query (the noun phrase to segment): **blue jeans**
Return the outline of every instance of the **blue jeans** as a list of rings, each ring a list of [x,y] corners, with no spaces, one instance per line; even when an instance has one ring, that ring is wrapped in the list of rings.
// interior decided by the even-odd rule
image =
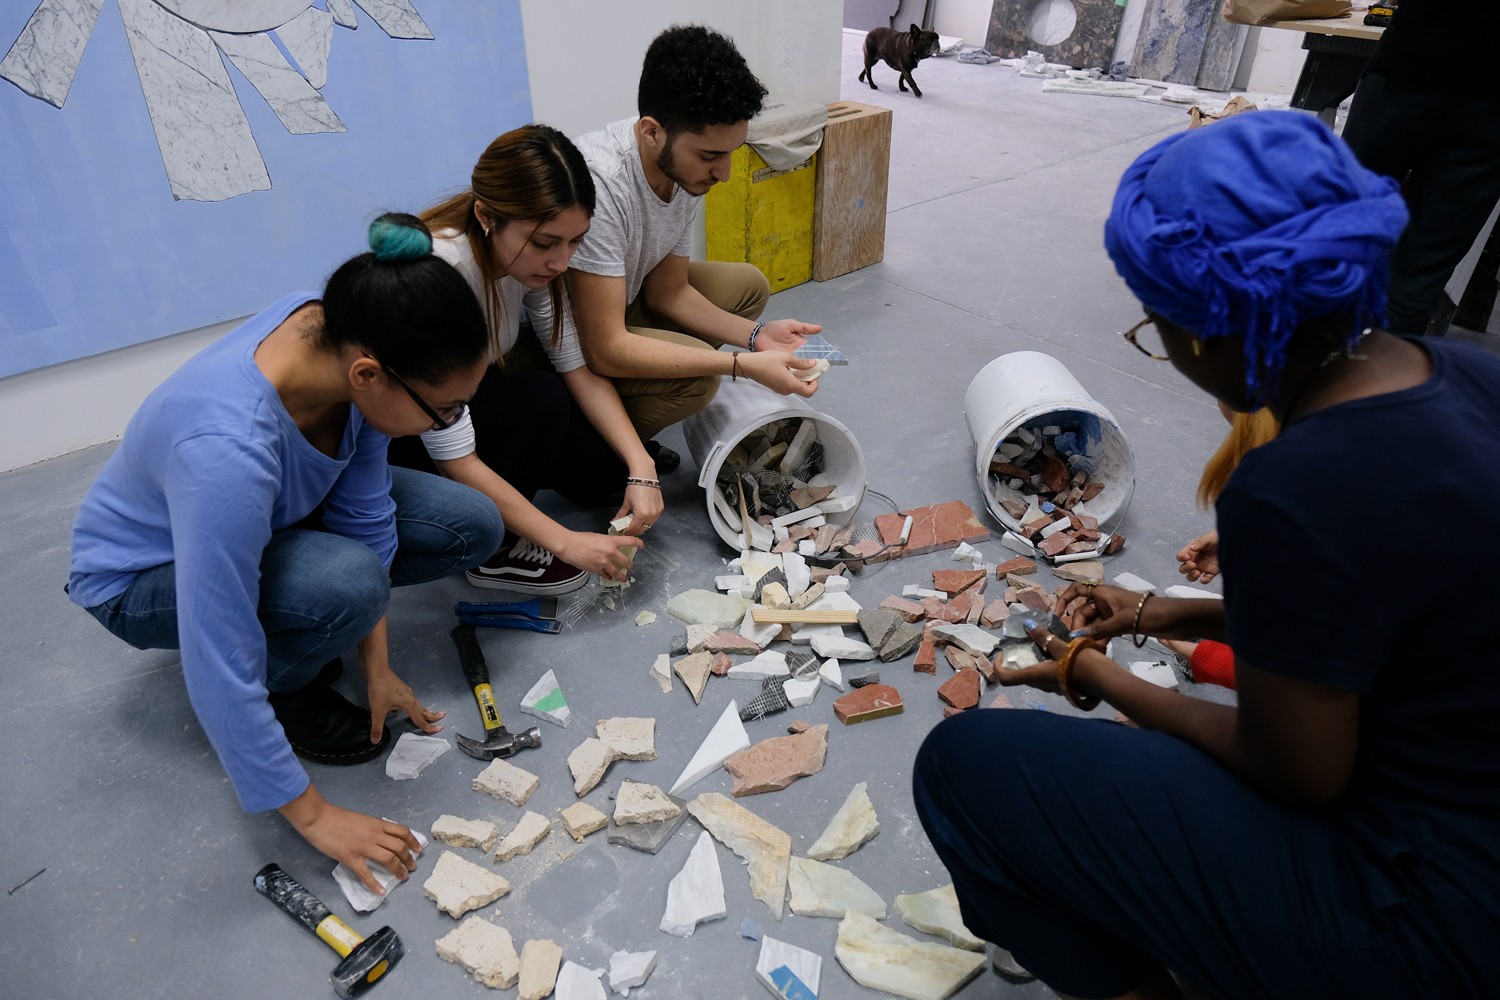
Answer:
[[[426,582],[481,563],[499,549],[504,528],[494,504],[480,492],[434,475],[397,468],[392,470],[398,549],[389,575],[369,546],[342,536],[295,527],[275,532],[262,557],[258,615],[267,635],[267,688],[275,692],[296,691],[311,681],[326,662],[370,633],[386,612],[392,587]],[[169,563],[142,571],[122,594],[87,610],[113,634],[139,649],[179,649],[175,564]]]

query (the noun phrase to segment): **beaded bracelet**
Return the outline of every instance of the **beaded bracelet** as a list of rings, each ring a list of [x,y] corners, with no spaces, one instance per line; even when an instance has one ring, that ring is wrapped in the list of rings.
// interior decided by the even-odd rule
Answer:
[[[1071,683],[1071,673],[1077,656],[1083,649],[1104,650],[1102,642],[1085,637],[1078,637],[1069,642],[1067,649],[1057,662],[1057,678],[1059,689],[1071,704],[1083,711],[1091,711],[1100,704],[1100,698],[1092,696],[1080,696],[1073,689]]]
[[[650,479],[635,477],[627,477],[626,480],[627,485],[642,486],[661,490],[661,484],[659,480]]]
[[[758,321],[753,328],[747,343],[747,349],[753,352],[755,348],[756,339],[766,324],[765,321]]]
[[[1140,626],[1144,605],[1149,598],[1156,595],[1151,592],[1147,592],[1141,598],[1135,611],[1131,633],[1133,643],[1136,649],[1143,648],[1149,636],[1140,635]]]

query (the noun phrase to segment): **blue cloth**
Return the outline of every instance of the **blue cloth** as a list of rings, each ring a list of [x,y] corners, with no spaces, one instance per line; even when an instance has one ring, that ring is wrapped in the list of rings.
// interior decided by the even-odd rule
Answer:
[[[1285,359],[1287,341],[1302,321],[1328,315],[1348,315],[1351,338],[1383,316],[1387,258],[1408,219],[1397,184],[1362,167],[1345,144],[1317,119],[1302,113],[1269,111],[1240,114],[1204,128],[1173,134],[1142,154],[1123,174],[1105,230],[1105,245],[1121,277],[1149,312],[1202,337],[1244,335],[1248,386],[1266,400]]]
[[[382,576],[398,553],[396,510],[385,453],[388,441],[353,408],[334,457],[321,453],[306,440],[253,360],[258,343],[313,295],[288,295],[197,355],[152,392],[128,425],[123,441],[87,494],[74,526],[69,590],[72,601],[92,610],[124,594],[146,571],[172,564],[174,634],[181,652],[186,686],[195,711],[247,811],[279,807],[304,791],[308,782],[267,702],[268,642],[259,616],[262,564],[274,535],[320,510],[324,529],[363,548],[365,564]]]

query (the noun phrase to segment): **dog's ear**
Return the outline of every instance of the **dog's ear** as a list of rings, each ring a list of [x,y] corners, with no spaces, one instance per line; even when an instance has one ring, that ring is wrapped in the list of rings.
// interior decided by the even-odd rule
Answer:
[[[914,40],[920,38],[921,32],[922,30],[918,24],[912,23],[909,29],[909,33]]]

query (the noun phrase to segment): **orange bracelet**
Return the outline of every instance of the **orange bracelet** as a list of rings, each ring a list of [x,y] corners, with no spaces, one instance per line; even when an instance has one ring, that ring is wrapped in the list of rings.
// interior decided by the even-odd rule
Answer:
[[[1100,698],[1091,696],[1080,696],[1074,692],[1071,683],[1072,668],[1079,652],[1086,648],[1101,651],[1105,648],[1102,642],[1085,637],[1079,637],[1070,641],[1065,652],[1057,661],[1057,680],[1061,692],[1071,704],[1083,711],[1091,711],[1100,704]]]

